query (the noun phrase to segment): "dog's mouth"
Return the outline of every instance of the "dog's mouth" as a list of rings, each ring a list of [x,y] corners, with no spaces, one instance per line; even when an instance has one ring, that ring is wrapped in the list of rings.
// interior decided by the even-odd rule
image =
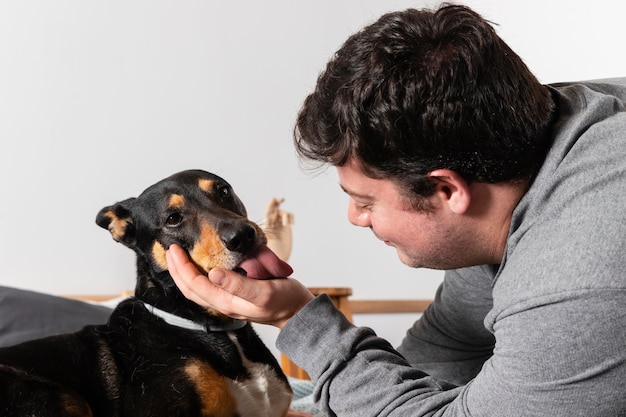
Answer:
[[[240,267],[236,267],[232,270],[240,275],[247,276],[247,271]]]
[[[265,245],[261,245],[255,253],[245,259],[236,267],[233,270],[245,276],[258,279],[263,279],[277,277],[287,277],[293,272],[292,268],[285,262],[280,259],[274,252]]]

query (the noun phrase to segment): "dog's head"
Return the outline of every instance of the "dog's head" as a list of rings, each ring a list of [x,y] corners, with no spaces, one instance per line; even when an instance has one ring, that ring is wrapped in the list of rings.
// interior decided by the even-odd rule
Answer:
[[[177,244],[187,251],[190,258],[202,272],[206,273],[212,268],[217,267],[233,269],[266,242],[266,237],[259,226],[247,219],[246,209],[229,184],[217,175],[199,170],[189,170],[177,173],[149,187],[136,198],[131,198],[103,208],[97,215],[96,222],[99,226],[109,230],[114,240],[120,242],[134,250],[145,266],[148,262],[153,272],[158,273],[168,270],[164,253],[171,244]]]

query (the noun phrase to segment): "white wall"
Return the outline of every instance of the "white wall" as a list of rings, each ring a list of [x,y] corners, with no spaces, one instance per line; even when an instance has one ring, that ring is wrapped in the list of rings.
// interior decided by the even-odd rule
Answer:
[[[2,185],[0,263],[2,270],[0,284],[56,293],[114,293],[134,286],[134,254],[95,225],[94,218],[101,207],[137,194],[153,182],[184,168],[201,168],[214,171],[231,182],[248,207],[252,219],[260,220],[269,197],[286,197],[284,209],[295,213],[293,263],[296,277],[311,286],[352,286],[356,298],[423,298],[432,296],[441,277],[440,272],[409,269],[398,262],[394,251],[374,239],[369,231],[349,226],[345,216],[347,200],[338,187],[334,169],[314,178],[300,169],[291,144],[291,133],[297,109],[314,84],[318,73],[347,36],[385,11],[433,5],[437,2],[398,0],[235,1],[231,2],[187,1],[0,0],[0,181]],[[626,75],[622,15],[613,1],[474,0],[465,2],[499,25],[499,32],[544,82]]]

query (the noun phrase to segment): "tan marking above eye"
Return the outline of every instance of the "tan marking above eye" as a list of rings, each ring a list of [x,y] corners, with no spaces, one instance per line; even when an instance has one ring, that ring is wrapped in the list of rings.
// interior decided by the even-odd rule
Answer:
[[[154,241],[152,249],[152,257],[156,265],[162,269],[160,270],[167,270],[167,263],[165,255],[166,251],[162,244],[158,241]]]
[[[210,192],[213,190],[214,182],[213,180],[205,179],[199,179],[198,181],[198,185],[202,190],[206,192]]]
[[[185,203],[185,197],[179,194],[173,194],[170,196],[169,203],[169,207],[177,208],[184,207]]]

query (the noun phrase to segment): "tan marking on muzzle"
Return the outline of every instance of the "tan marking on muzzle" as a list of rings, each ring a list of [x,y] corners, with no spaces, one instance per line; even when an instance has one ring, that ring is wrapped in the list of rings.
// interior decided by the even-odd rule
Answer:
[[[211,192],[213,189],[214,182],[213,180],[205,179],[199,179],[198,181],[198,185],[203,191],[207,192]]]
[[[152,257],[155,264],[162,270],[166,270],[168,269],[165,255],[166,251],[162,244],[158,241],[154,241],[152,248]]]
[[[229,253],[222,243],[220,238],[216,231],[212,227],[207,224],[202,224],[199,238],[191,250],[189,254],[192,260],[207,273],[211,268],[216,267],[231,269],[235,267],[240,261],[229,256]]]

